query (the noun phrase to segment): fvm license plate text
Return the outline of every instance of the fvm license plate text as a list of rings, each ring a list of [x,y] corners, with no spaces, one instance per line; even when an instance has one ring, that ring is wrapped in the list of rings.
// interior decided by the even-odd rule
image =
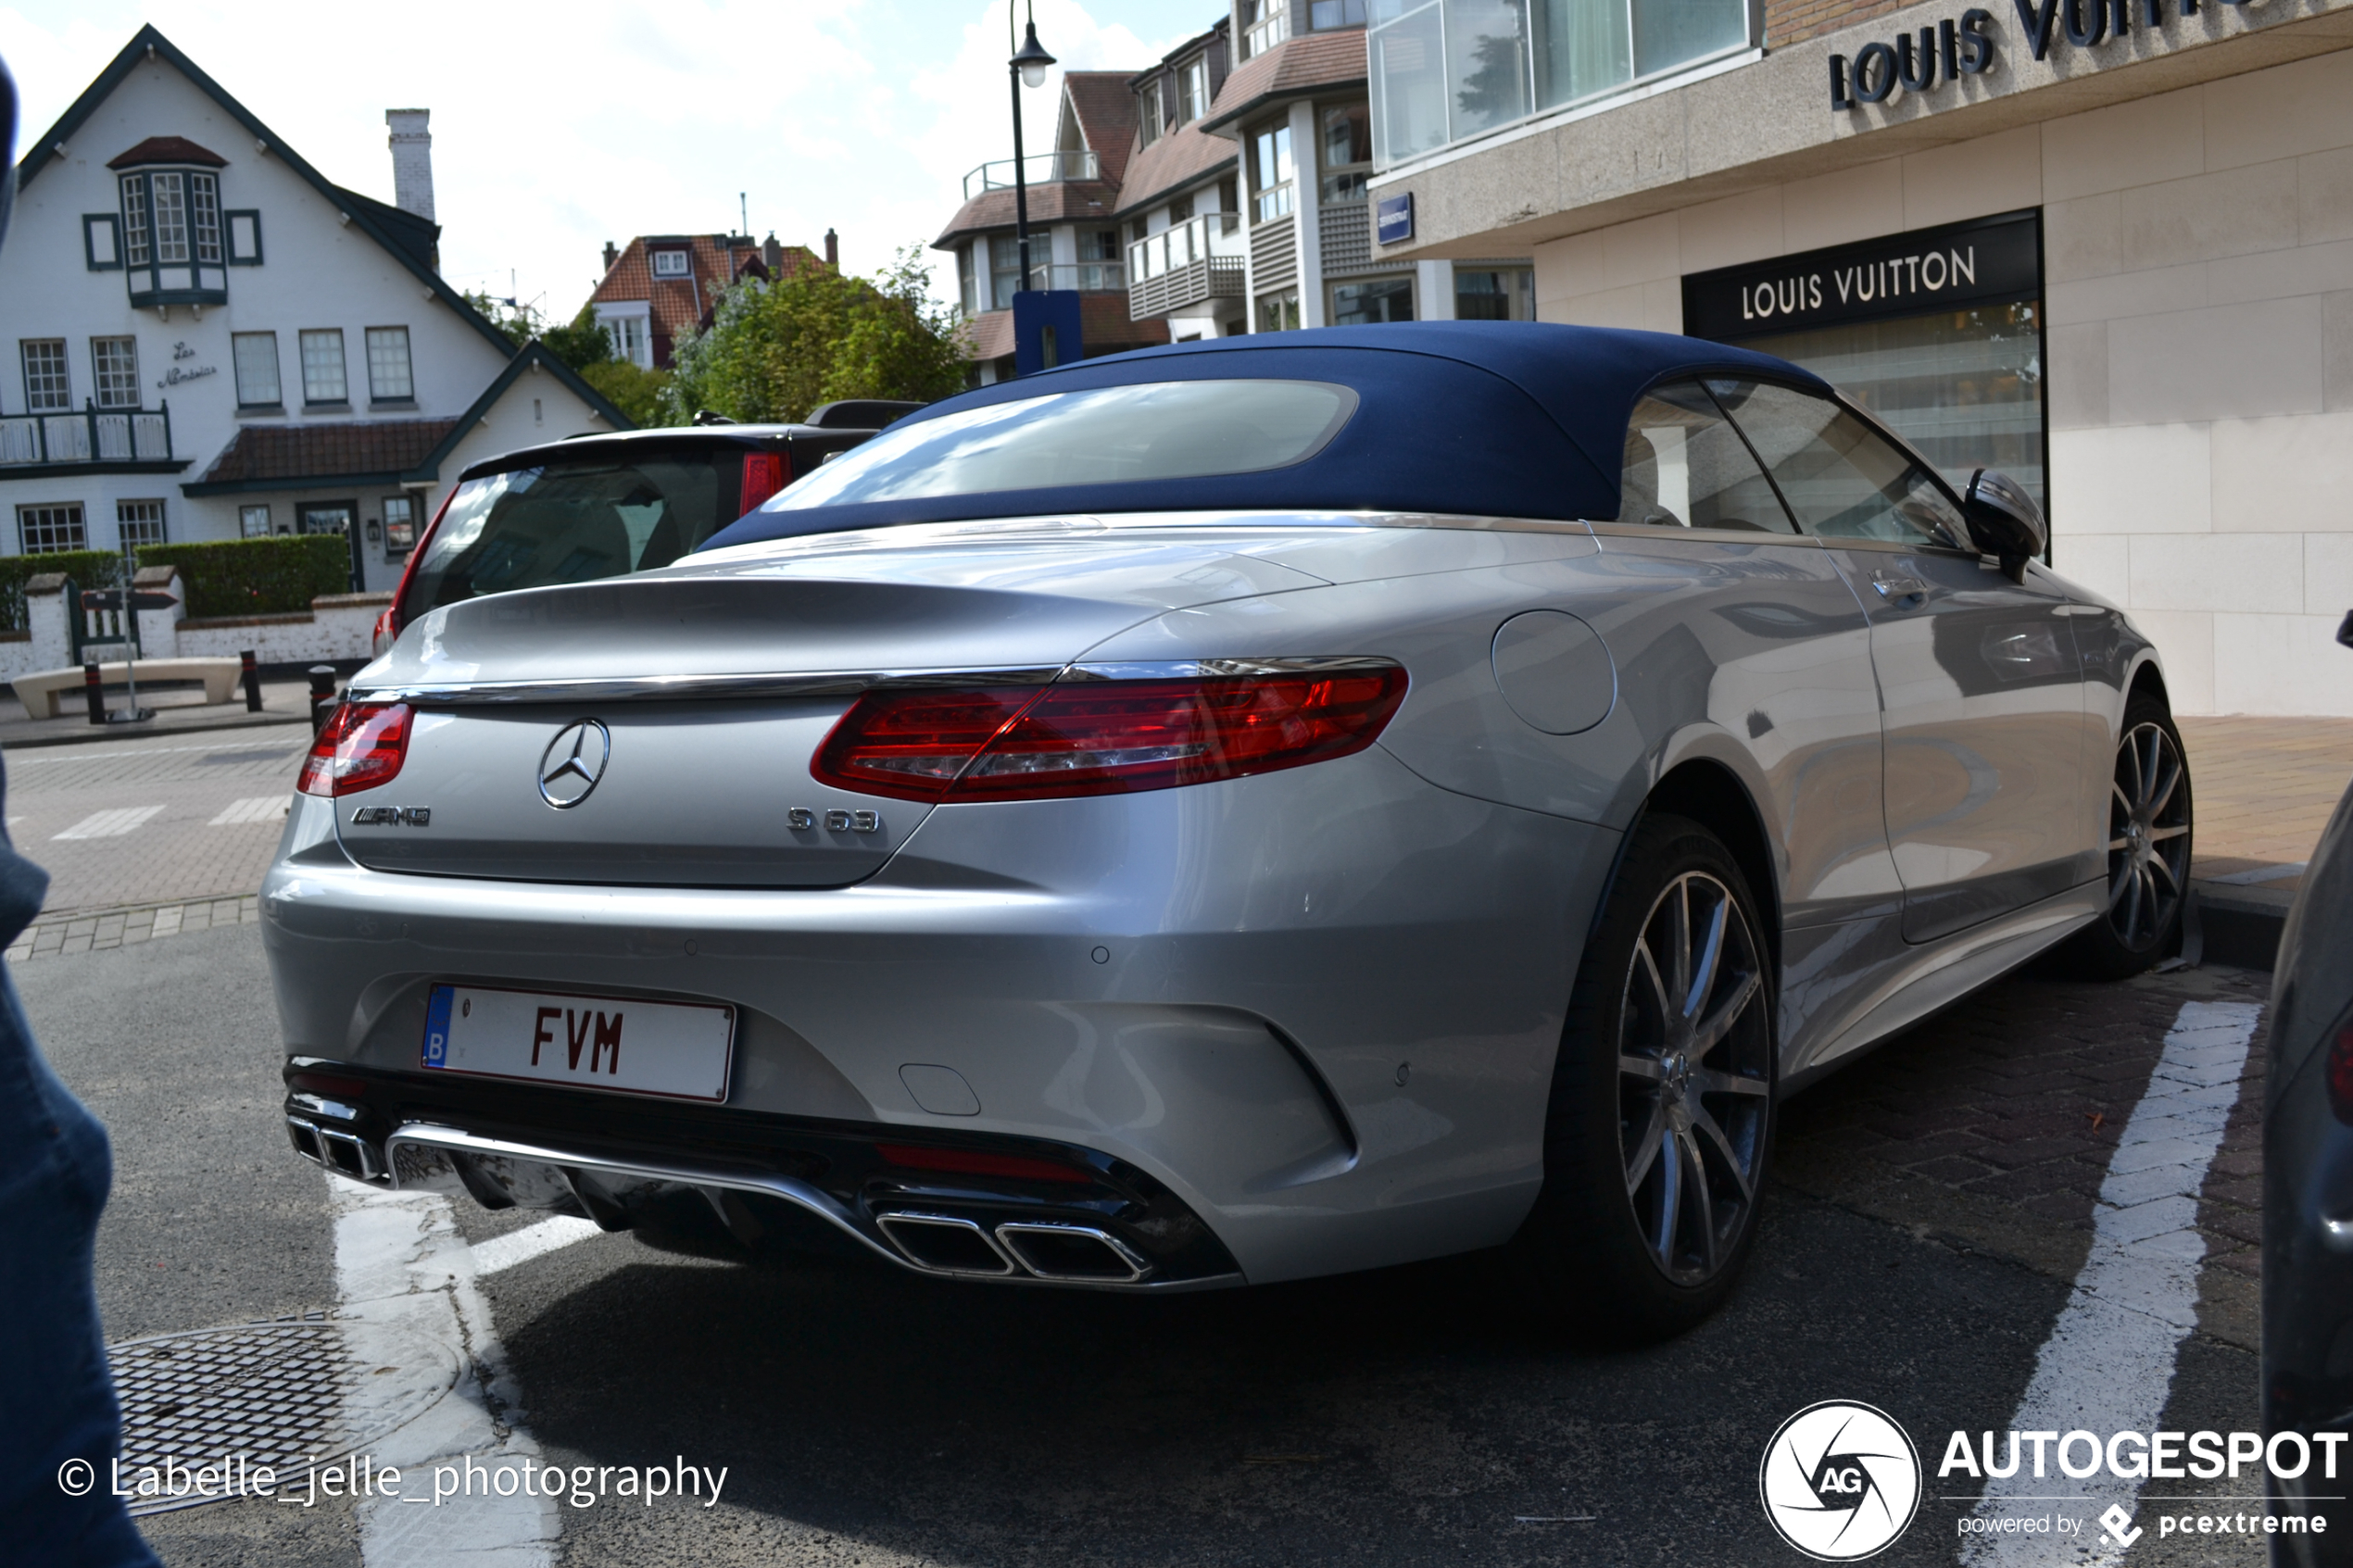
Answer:
[[[620,1012],[542,1006],[537,1009],[530,1063],[540,1066],[542,1049],[557,1042],[550,1026],[560,1016],[568,1071],[580,1072],[584,1043],[588,1052],[588,1073],[596,1074],[601,1062],[608,1075],[619,1076],[623,1014]]]

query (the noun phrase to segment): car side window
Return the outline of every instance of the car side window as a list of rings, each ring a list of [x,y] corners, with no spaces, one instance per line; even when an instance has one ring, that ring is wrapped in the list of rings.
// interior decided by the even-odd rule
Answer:
[[[1699,383],[1687,382],[1655,388],[1636,403],[1625,439],[1619,521],[1664,527],[1690,527],[1787,533],[1796,532],[1749,448]]]
[[[1923,467],[1854,415],[1828,399],[1766,383],[1713,378],[1707,383],[1755,447],[1805,533],[1830,540],[1871,540],[1907,545],[1963,547],[1969,535],[1958,510]]]

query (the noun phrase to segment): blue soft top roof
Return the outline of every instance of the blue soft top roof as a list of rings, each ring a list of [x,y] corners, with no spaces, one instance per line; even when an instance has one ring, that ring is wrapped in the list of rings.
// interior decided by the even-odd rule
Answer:
[[[1634,401],[1654,383],[1695,374],[1731,372],[1827,392],[1818,377],[1769,356],[1700,340],[1653,332],[1524,322],[1422,322],[1294,332],[1196,342],[1092,359],[950,398],[892,425],[893,434],[948,413],[1056,393],[1177,380],[1279,379],[1332,382],[1355,390],[1360,405],[1342,429],[1315,455],[1284,468],[1237,474],[1007,490],[793,509],[789,491],[711,538],[705,549],[791,536],[902,523],[1078,512],[1257,509],[1425,512],[1596,521],[1617,515],[1624,435]]]

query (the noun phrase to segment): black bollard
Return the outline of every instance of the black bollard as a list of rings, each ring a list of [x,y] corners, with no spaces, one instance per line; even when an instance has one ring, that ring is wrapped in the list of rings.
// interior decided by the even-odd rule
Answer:
[[[255,650],[247,649],[241,653],[241,670],[246,707],[249,712],[262,712],[262,700],[260,684]]]
[[[102,725],[107,723],[99,663],[87,660],[83,666],[89,723]]]
[[[335,671],[329,664],[309,667],[308,674],[312,723],[315,735],[321,729],[338,704],[335,690]]]

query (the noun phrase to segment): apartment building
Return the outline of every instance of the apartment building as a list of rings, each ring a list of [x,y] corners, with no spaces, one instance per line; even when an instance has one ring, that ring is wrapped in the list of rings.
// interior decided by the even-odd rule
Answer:
[[[2194,0],[2023,0],[2005,7],[1911,0],[1375,0],[1366,36],[1378,261],[1401,270],[1529,255],[1539,319],[1681,332],[1761,348],[1808,365],[1879,412],[1957,478],[1982,463],[2016,472],[2047,507],[2057,568],[2126,606],[2164,651],[2176,711],[2353,715],[2353,659],[2333,643],[2353,592],[2353,0],[2261,5]]]

